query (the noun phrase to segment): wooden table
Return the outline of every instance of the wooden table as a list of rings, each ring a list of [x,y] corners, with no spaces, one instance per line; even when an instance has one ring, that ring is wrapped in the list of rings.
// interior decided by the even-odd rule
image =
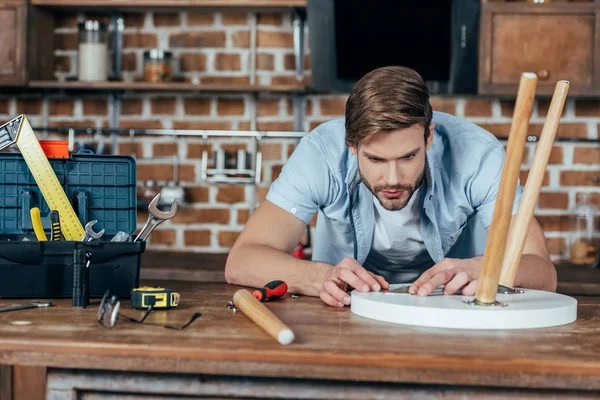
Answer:
[[[142,259],[143,264],[141,270],[142,279],[167,281],[171,280],[218,283],[225,283],[224,271],[227,254],[195,253],[164,251],[148,251]],[[556,265],[558,276],[558,292],[569,295],[587,295],[600,296],[600,268],[586,268],[566,263],[560,263]]]
[[[268,305],[296,334],[296,341],[288,346],[281,346],[240,312],[234,314],[225,307],[238,287],[221,284],[170,282],[182,295],[181,307],[173,311],[152,312],[144,326],[121,320],[111,331],[96,323],[97,298],[88,309],[73,308],[69,299],[58,300],[52,308],[0,313],[0,364],[4,364],[0,381],[0,399],[27,399],[48,398],[54,400],[79,398],[92,399],[136,399],[211,398],[285,398],[332,399],[399,398],[404,395],[414,398],[491,398],[542,398],[550,393],[575,398],[592,398],[600,393],[600,297],[580,297],[578,322],[562,327],[516,331],[461,331],[394,325],[354,316],[350,310],[328,308],[318,298],[301,297],[293,300],[290,296]],[[197,310],[203,315],[185,331],[173,331],[149,324],[183,324]],[[143,312],[132,310],[125,303],[122,313],[138,318]],[[3,299],[0,305],[14,303]]]

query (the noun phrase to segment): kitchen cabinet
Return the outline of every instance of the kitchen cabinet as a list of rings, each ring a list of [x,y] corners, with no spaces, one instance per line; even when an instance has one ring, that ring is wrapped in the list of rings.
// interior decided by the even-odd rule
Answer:
[[[47,11],[30,7],[26,0],[0,0],[0,84],[7,86],[25,85],[29,79],[52,79],[54,74],[53,61],[54,18]]]
[[[599,19],[600,2],[568,2],[564,1],[545,4],[518,3],[512,2],[484,2],[482,6],[479,69],[479,93],[495,95],[516,94],[521,72],[534,72],[539,76],[537,94],[551,94],[557,81],[564,79],[571,82],[569,96],[596,96],[600,94],[600,24]]]

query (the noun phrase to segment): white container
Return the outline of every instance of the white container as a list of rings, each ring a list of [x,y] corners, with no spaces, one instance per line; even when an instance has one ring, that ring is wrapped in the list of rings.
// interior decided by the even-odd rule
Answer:
[[[82,81],[95,82],[108,80],[108,49],[106,25],[99,21],[89,20],[79,24],[78,64],[78,79]]]

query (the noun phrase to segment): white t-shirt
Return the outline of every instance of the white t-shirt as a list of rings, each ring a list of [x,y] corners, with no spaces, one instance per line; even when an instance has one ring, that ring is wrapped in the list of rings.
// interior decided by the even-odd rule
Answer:
[[[421,187],[415,191],[407,204],[402,210],[394,211],[388,211],[382,206],[377,198],[373,195],[375,222],[373,245],[364,265],[366,269],[377,274],[384,276],[389,283],[398,283],[411,282],[420,276],[422,272],[434,265],[434,263],[426,249],[420,230],[420,195]]]

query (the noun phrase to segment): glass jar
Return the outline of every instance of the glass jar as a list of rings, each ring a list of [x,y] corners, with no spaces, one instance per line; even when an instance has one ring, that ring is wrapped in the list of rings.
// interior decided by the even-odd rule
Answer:
[[[78,55],[78,79],[81,81],[106,81],[108,78],[108,52],[107,31],[106,24],[100,21],[88,20],[79,24]]]
[[[598,210],[592,203],[592,197],[591,193],[580,193],[577,197],[577,202],[570,214],[570,238],[569,242],[571,262],[576,265],[591,267],[595,266],[598,255],[598,250],[596,222],[596,218],[598,218]]]
[[[172,80],[172,71],[171,67],[172,57],[172,53],[168,51],[164,51],[159,49],[153,49],[144,51],[144,80],[148,82],[167,82]]]

